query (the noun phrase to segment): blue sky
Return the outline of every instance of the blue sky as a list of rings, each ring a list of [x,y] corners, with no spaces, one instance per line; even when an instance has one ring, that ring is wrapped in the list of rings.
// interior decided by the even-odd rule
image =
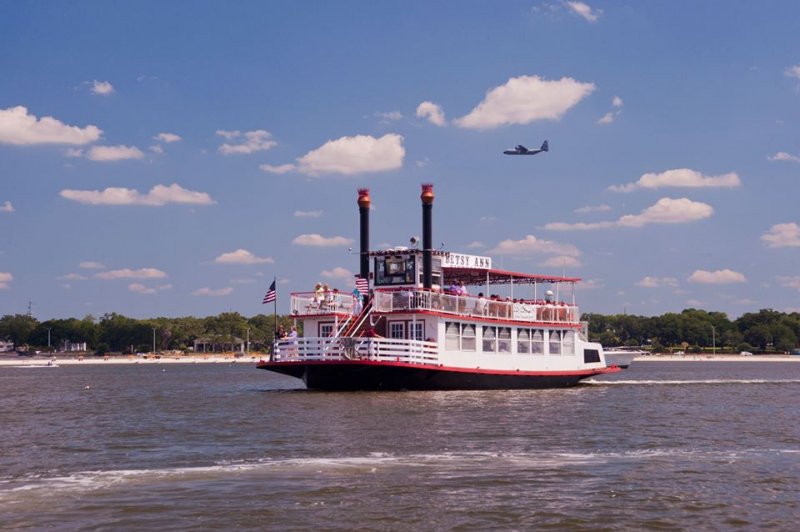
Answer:
[[[402,245],[420,232],[419,184],[435,184],[434,240],[452,251],[491,256],[504,269],[583,278],[578,300],[583,311],[653,315],[694,307],[736,316],[763,308],[800,311],[800,36],[797,32],[800,8],[796,2],[572,2],[551,0],[492,2],[14,2],[0,10],[0,314],[32,312],[40,319],[117,313],[139,317],[272,312],[259,303],[274,275],[278,280],[278,311],[287,313],[289,292],[311,290],[316,281],[349,288],[359,260],[347,248],[358,246],[357,187],[372,189],[372,246]],[[535,148],[548,138],[551,152],[529,157],[504,157],[502,151],[520,143]]]

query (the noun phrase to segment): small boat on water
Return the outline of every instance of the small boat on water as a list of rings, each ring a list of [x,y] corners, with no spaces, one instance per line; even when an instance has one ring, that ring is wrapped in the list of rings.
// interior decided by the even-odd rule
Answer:
[[[617,346],[619,347],[611,347],[604,349],[604,353],[606,361],[609,365],[615,365],[621,368],[627,368],[632,363],[635,358],[648,355],[649,352],[636,347]]]
[[[589,341],[587,322],[582,322],[572,289],[581,279],[514,272],[493,267],[492,258],[433,250],[432,225],[433,185],[422,185],[423,234],[422,249],[403,247],[369,250],[369,213],[371,200],[368,188],[359,190],[360,232],[360,269],[354,294],[321,294],[317,291],[291,294],[291,313],[303,323],[304,336],[276,340],[271,358],[258,362],[258,368],[302,379],[308,388],[322,390],[439,390],[548,388],[574,386],[587,377],[620,371],[619,367],[608,363],[601,344]]]

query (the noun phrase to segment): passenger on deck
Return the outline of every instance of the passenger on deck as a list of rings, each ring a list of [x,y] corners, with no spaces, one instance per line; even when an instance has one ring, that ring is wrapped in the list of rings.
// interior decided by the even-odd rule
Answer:
[[[353,307],[353,314],[358,315],[362,312],[363,308],[363,303],[362,296],[359,290],[355,288],[352,293],[353,299],[354,300]]]
[[[487,301],[482,292],[478,294],[478,298],[476,301],[474,309],[474,313],[478,315],[485,315],[487,311]]]
[[[314,302],[318,308],[324,300],[324,292],[322,283],[317,282],[315,286],[314,293]]]

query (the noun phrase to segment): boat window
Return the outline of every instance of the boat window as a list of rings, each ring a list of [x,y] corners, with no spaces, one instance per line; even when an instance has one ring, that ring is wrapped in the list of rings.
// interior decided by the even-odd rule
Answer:
[[[557,355],[561,354],[561,331],[554,330],[549,332],[549,350],[551,355]]]
[[[329,337],[333,335],[334,324],[330,323],[323,323],[319,325],[319,337]]]
[[[414,283],[415,255],[396,255],[394,256],[381,256],[375,257],[374,269],[375,273],[375,285],[379,286],[405,284],[410,284]]]
[[[424,333],[425,325],[424,321],[416,321],[418,322],[413,322],[409,324],[409,329],[411,338],[415,340],[424,340]]]
[[[542,330],[534,330],[532,335],[531,352],[533,354],[541,355],[544,354],[544,335]]]
[[[530,333],[528,329],[517,329],[517,353],[522,354],[526,354],[530,352]]]
[[[499,327],[498,330],[498,351],[502,353],[511,353],[511,329],[506,327]]]
[[[462,351],[476,351],[476,326],[473,324],[463,324],[461,341]]]
[[[562,341],[562,350],[565,355],[574,355],[575,339],[575,332],[570,330],[571,331],[564,331]]]
[[[401,321],[396,321],[394,322],[389,322],[389,337],[393,339],[405,339],[405,323]]]
[[[483,334],[482,351],[487,352],[497,352],[496,333],[496,327],[488,326],[483,326]]]
[[[445,346],[447,350],[459,350],[460,336],[459,323],[453,322],[446,322],[445,327]]]

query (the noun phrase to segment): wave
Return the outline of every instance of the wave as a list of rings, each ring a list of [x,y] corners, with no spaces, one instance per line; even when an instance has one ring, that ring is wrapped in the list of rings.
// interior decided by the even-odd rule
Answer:
[[[732,384],[800,384],[800,379],[706,379],[684,380],[654,380],[650,379],[644,380],[607,380],[585,379],[581,383],[598,386],[633,385],[703,385]]]
[[[684,460],[725,460],[734,461],[753,457],[800,454],[799,449],[756,449],[722,450],[675,448],[654,448],[634,450],[573,452],[567,451],[510,452],[485,452],[413,454],[371,453],[363,456],[345,457],[269,458],[251,460],[220,462],[210,466],[178,467],[173,468],[82,471],[60,476],[30,475],[14,478],[0,478],[0,502],[31,502],[61,494],[72,496],[88,492],[121,488],[129,489],[138,486],[148,489],[156,485],[235,480],[244,475],[262,476],[266,474],[291,478],[315,478],[322,474],[354,474],[359,475],[391,472],[396,469],[425,468],[479,472],[504,470],[504,464],[514,471],[522,468],[548,470],[588,465],[595,466],[615,461]]]

